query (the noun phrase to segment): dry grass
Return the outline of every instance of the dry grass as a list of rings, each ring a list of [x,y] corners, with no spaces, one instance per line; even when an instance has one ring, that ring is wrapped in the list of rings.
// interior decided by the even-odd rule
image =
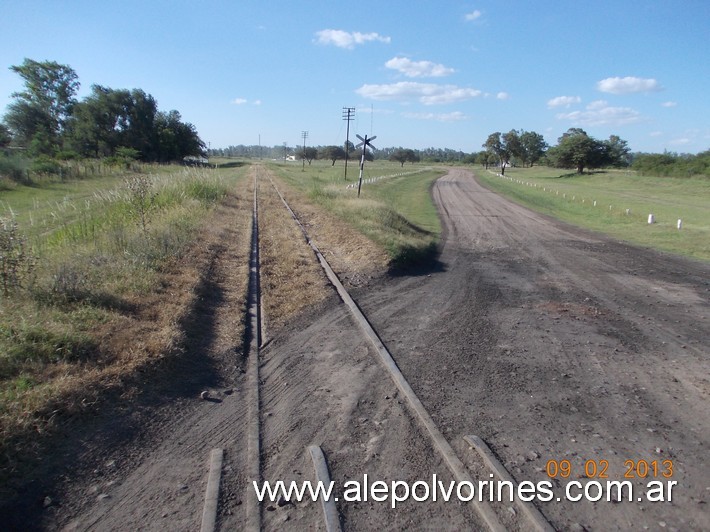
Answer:
[[[295,223],[268,179],[266,170],[260,166],[251,168],[251,175],[258,175],[259,224],[262,304],[266,331],[278,329],[289,319],[305,308],[324,300],[330,292],[326,278],[311,249],[305,241],[300,230]]]
[[[64,428],[69,420],[92,414],[109,398],[127,400],[171,377],[169,368],[190,354],[192,333],[203,325],[195,318],[206,306],[218,305],[205,297],[205,283],[219,285],[221,311],[210,310],[210,339],[216,335],[205,355],[242,345],[248,277],[249,238],[251,227],[251,202],[244,199],[251,193],[250,182],[241,178],[233,190],[209,214],[193,243],[179,259],[172,260],[157,274],[152,288],[146,292],[129,295],[121,312],[113,312],[100,324],[87,332],[96,350],[91,364],[61,361],[46,366],[28,389],[16,390],[13,400],[4,401],[5,407],[0,413],[0,478],[17,475],[23,459],[35,457],[48,445],[48,436]]]
[[[389,257],[386,251],[355,228],[323,208],[313,204],[305,194],[288,185],[272,173],[270,173],[279,190],[294,211],[312,239],[341,280],[352,285],[360,284],[363,278],[386,270],[389,265]]]

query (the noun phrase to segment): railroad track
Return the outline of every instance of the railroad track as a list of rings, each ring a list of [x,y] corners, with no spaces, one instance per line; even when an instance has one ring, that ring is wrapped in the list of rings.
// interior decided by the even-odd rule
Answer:
[[[263,341],[263,317],[260,296],[259,226],[259,202],[258,193],[260,182],[273,188],[299,229],[330,282],[349,311],[354,322],[374,350],[379,361],[404,399],[409,410],[457,482],[476,484],[472,475],[442,433],[399,369],[394,359],[365,315],[343,285],[265,168],[258,165],[253,174],[254,183],[248,305],[248,394],[249,426],[247,430],[247,484],[245,528],[251,530],[261,530],[263,508],[251,486],[251,480],[262,481],[262,423],[259,352]],[[210,476],[205,497],[206,501],[202,524],[202,532],[211,532],[218,525],[216,489],[219,485],[219,469],[221,465],[221,449],[215,449],[210,456]],[[498,479],[516,483],[480,438],[471,434],[465,438],[467,444],[480,455],[480,463]],[[525,523],[520,523],[520,529],[555,530],[534,505],[515,499]],[[496,509],[486,501],[479,502],[474,499],[470,504],[489,530],[505,530]],[[329,481],[326,458],[318,446],[310,446],[304,450],[312,459],[316,480]],[[324,527],[329,530],[341,530],[341,520],[334,502],[321,500]]]

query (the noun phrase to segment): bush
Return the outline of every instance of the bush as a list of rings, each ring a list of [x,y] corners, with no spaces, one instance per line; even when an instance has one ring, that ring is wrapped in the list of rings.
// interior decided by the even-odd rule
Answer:
[[[155,199],[156,195],[153,189],[153,184],[149,176],[141,174],[136,174],[125,179],[125,185],[128,192],[128,199],[132,210],[137,217],[144,234],[147,230],[149,219],[150,212],[155,206]]]
[[[89,292],[89,284],[86,272],[76,265],[70,264],[61,264],[52,277],[51,293],[55,299],[64,302],[76,302],[86,298]]]
[[[31,166],[31,170],[37,174],[48,175],[60,175],[62,172],[62,166],[56,160],[46,156],[39,156],[32,162]]]
[[[22,182],[26,180],[26,173],[27,161],[17,156],[10,155],[4,154],[6,155],[0,155],[0,177],[8,179],[15,182]]]

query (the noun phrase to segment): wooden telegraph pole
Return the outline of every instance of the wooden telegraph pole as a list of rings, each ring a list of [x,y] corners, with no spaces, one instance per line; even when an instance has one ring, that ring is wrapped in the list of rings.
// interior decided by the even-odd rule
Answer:
[[[366,154],[367,147],[376,148],[370,142],[376,138],[375,136],[368,138],[366,134],[364,138],[359,135],[355,135],[362,141],[355,148],[362,146],[362,153],[361,157],[359,177],[358,186],[358,198],[360,195],[363,175],[363,171]]]
[[[349,154],[349,127],[350,123],[353,119],[355,108],[343,107],[343,120],[347,121],[346,139],[345,148],[345,168],[344,179],[347,180],[347,170]]]
[[[305,171],[305,165],[306,155],[305,151],[306,147],[306,139],[308,138],[309,132],[307,131],[302,131],[303,147],[303,151],[302,155],[303,159],[303,164],[302,171]]]

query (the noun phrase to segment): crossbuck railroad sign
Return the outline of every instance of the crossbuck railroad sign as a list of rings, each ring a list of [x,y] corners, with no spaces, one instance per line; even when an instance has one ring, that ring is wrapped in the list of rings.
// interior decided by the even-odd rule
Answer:
[[[369,147],[373,149],[377,149],[370,142],[376,138],[375,136],[368,138],[366,134],[364,138],[359,135],[356,135],[361,142],[354,147],[358,148],[362,146],[362,152],[360,166],[358,186],[358,198],[360,194],[363,176],[363,171],[366,153],[367,148]]]

